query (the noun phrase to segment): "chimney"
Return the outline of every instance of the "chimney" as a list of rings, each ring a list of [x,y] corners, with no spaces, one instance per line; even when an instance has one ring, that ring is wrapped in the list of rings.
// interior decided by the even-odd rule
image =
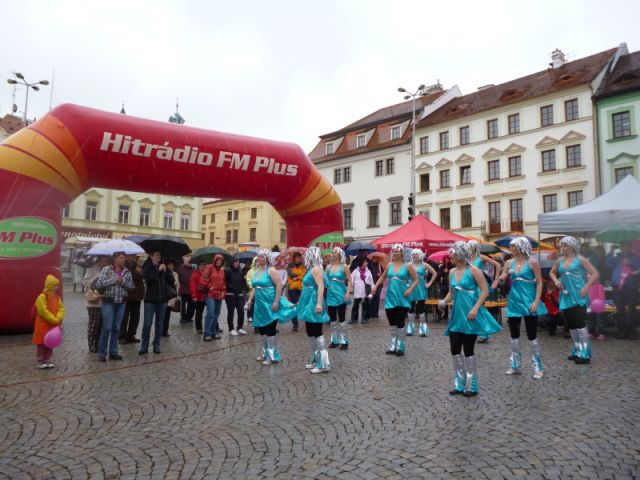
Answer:
[[[559,49],[555,49],[551,54],[551,58],[552,60],[551,64],[550,64],[553,69],[558,68],[563,66],[566,62],[566,58],[564,53]]]

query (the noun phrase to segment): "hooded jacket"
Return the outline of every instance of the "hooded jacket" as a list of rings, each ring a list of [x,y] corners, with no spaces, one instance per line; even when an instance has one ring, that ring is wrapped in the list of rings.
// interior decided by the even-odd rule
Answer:
[[[232,265],[229,268],[225,270],[225,277],[227,292],[227,294],[241,295],[245,293],[246,287],[246,282],[241,268],[239,267],[234,269]]]
[[[32,339],[32,343],[38,345],[44,344],[44,336],[50,330],[61,323],[64,317],[65,310],[61,299],[56,292],[57,287],[60,285],[60,281],[53,275],[47,275],[43,292],[36,298],[35,305],[35,318],[34,331]]]
[[[226,293],[225,271],[223,267],[217,268],[215,265],[218,260],[224,260],[223,256],[217,253],[213,258],[212,264],[207,267],[202,275],[201,284],[208,288],[208,297],[217,300],[224,300]]]

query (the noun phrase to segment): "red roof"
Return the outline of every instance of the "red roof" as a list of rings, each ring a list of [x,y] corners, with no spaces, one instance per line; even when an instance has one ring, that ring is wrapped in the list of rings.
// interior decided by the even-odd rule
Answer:
[[[443,250],[450,247],[454,242],[459,240],[466,241],[468,239],[444,229],[435,224],[422,215],[418,215],[409,222],[390,233],[372,242],[380,251],[389,251],[394,243],[399,243],[406,247],[413,248],[419,248],[426,252],[433,252]]]

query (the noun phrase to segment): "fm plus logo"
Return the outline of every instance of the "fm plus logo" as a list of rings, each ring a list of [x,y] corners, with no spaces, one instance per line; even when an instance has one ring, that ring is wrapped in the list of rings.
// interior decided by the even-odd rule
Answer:
[[[44,255],[52,251],[57,246],[58,232],[54,224],[43,218],[35,217],[16,217],[7,219],[0,220],[0,259],[5,258],[29,258]]]

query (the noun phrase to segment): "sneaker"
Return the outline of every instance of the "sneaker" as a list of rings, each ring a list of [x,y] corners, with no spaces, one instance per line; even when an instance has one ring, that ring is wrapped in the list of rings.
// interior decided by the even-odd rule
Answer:
[[[250,323],[252,323],[252,319],[250,316],[248,319],[249,324]]]
[[[325,373],[330,371],[330,369],[328,368],[321,368],[315,367],[310,370],[310,373],[314,374],[321,373]]]
[[[234,329],[229,332],[230,337],[231,336],[238,336],[238,332]]]
[[[122,355],[118,354],[113,354],[108,357],[112,360],[121,360],[123,359]]]
[[[203,341],[208,342],[212,340],[212,337],[210,336],[205,336],[203,340]]]
[[[538,371],[534,373],[533,378],[534,379],[541,379],[543,377],[544,373],[543,371]]]
[[[522,373],[520,371],[513,368],[511,368],[504,373],[507,375],[514,375]]]
[[[40,363],[39,365],[38,363],[38,368],[41,369],[45,369],[49,368],[47,363]]]
[[[606,339],[605,335],[601,334],[597,336],[596,340],[599,341],[604,341]]]
[[[47,368],[54,368],[55,366],[55,364],[51,362],[50,362],[48,363],[47,364]]]
[[[238,329],[237,333],[242,336],[247,335],[247,333],[244,329],[240,328],[241,329]]]

